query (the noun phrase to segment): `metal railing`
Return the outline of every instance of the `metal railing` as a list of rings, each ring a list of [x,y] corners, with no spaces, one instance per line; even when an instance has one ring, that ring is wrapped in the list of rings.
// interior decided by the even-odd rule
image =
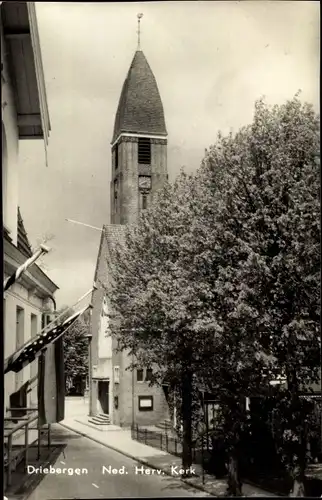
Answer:
[[[131,431],[132,439],[145,444],[164,451],[177,456],[181,456],[182,450],[181,440],[168,434],[168,432],[163,432],[151,431],[146,428],[140,428],[137,424],[136,426],[132,426]]]
[[[47,431],[47,445],[49,449],[51,445],[51,427],[49,423],[47,428],[39,426],[39,414],[27,417],[4,417],[4,449],[7,453],[4,462],[4,466],[7,471],[7,486],[11,486],[13,467],[14,462],[18,460],[23,456],[25,467],[27,469],[29,454],[29,448],[37,442],[37,459],[40,459],[41,449],[41,438],[43,433]],[[24,445],[19,447],[18,454],[13,453],[13,435],[23,429],[24,429]],[[37,420],[37,424],[36,429],[38,434],[37,439],[29,441],[29,431],[34,429],[31,424]],[[7,408],[12,412],[16,411],[37,412],[37,409],[33,408]],[[6,422],[10,421],[12,422],[17,421],[17,425],[13,427],[6,427]]]
[[[132,439],[145,444],[146,445],[156,448],[178,457],[182,457],[182,441],[180,438],[171,436],[167,431],[163,432],[153,431],[146,428],[141,428],[137,425],[131,427],[131,435]],[[203,437],[199,437],[192,442],[192,462],[201,466],[202,470],[202,476],[204,476],[204,470],[205,456],[207,451],[206,448],[206,441]]]

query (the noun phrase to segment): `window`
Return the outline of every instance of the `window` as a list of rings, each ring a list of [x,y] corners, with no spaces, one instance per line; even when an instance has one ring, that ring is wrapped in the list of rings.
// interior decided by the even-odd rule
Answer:
[[[17,305],[16,314],[16,349],[18,349],[23,345],[24,341],[24,309],[18,306]]]
[[[117,383],[118,385],[119,381],[119,366],[115,366],[114,369],[114,383]]]
[[[143,382],[144,380],[144,373],[143,369],[137,369],[137,382]]]
[[[139,138],[138,141],[138,163],[141,164],[150,164],[151,162],[151,140],[148,138]]]
[[[24,343],[24,309],[18,306],[17,305],[16,312],[16,350],[18,350]],[[19,371],[21,372],[16,373],[15,381],[16,385],[16,390],[18,390],[21,386],[23,382],[23,370]]]
[[[46,313],[43,313],[42,315],[41,324],[41,328],[43,329],[52,322],[50,314]]]
[[[146,376],[145,380],[147,381],[151,381],[152,377],[152,369],[148,368],[146,371]]]
[[[119,399],[118,401],[118,396],[115,396],[114,399],[114,408],[117,409],[118,409],[118,403]]]
[[[153,411],[153,396],[138,396],[138,407],[139,411]]]
[[[37,315],[31,313],[30,319],[31,333],[31,338],[35,337],[39,332],[38,331],[38,319]],[[28,404],[30,403],[32,406],[36,406],[37,402],[37,383],[32,382],[32,388],[30,392],[30,400]],[[30,377],[33,381],[37,376],[38,370],[38,360],[34,360],[30,365]]]
[[[147,209],[147,195],[142,195],[142,209],[145,210]]]
[[[118,195],[118,183],[117,179],[115,180],[114,181],[114,206],[115,210],[117,209]]]
[[[118,156],[119,158],[118,144],[116,144],[114,150],[114,161],[115,169],[117,169],[119,164],[119,161]]]

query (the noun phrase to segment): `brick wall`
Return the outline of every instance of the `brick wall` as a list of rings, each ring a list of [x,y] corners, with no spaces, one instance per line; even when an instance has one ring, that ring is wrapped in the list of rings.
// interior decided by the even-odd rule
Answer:
[[[138,182],[139,174],[152,175],[152,190],[150,194],[150,200],[154,199],[157,192],[167,180],[167,139],[151,139],[151,165],[144,166],[148,171],[143,173],[138,169],[143,167],[138,165],[138,137],[121,137],[118,142],[118,167],[115,169],[115,158],[112,149],[112,179],[110,188],[111,224],[131,224],[136,223],[140,205],[140,196]],[[162,387],[150,387],[147,382],[137,382],[136,377],[128,368],[130,360],[127,352],[117,353],[117,340],[112,335],[112,380],[110,384],[111,413],[110,418],[115,425],[130,426],[133,422],[140,425],[152,425],[168,418],[169,414],[167,402]],[[104,293],[99,284],[99,280],[108,283],[109,275],[107,264],[108,252],[108,245],[103,237],[99,254],[95,280],[99,289],[93,293],[92,330],[93,339],[92,341],[93,365],[99,364],[98,351],[98,343],[99,321]],[[139,396],[153,396],[153,411],[139,411]],[[118,191],[117,204],[114,200],[114,183],[116,179],[118,184]],[[119,367],[119,384],[114,381],[115,367]],[[116,398],[119,402],[116,408]],[[113,332],[113,323],[110,324]]]
[[[120,366],[120,384],[115,384],[114,391],[114,396],[118,395],[119,401],[119,409],[114,412],[114,424],[129,427],[133,423],[139,425],[155,425],[169,418],[169,411],[168,406],[163,389],[157,386],[150,387],[148,382],[137,382],[136,371],[127,370],[131,361],[128,352],[119,353],[113,352],[113,366]],[[153,411],[145,411],[139,410],[139,396],[153,396]],[[133,410],[133,403],[134,405],[134,413]]]
[[[112,181],[110,185],[111,193],[111,224],[129,224],[136,223],[140,206],[140,196],[138,184],[139,169],[138,160],[138,137],[121,137],[118,144],[119,158],[119,162],[117,170],[115,167],[114,155],[112,153]],[[157,191],[162,187],[167,179],[167,143],[166,139],[151,139],[151,163],[147,175],[151,175],[152,179],[152,187],[151,198],[154,199]],[[116,208],[114,201],[114,181],[116,180],[118,184],[118,198]]]

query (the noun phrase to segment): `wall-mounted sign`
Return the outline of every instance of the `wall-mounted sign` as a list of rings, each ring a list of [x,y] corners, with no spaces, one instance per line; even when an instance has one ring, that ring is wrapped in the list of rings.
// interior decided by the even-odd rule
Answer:
[[[153,411],[153,396],[138,396],[138,405],[139,411]]]

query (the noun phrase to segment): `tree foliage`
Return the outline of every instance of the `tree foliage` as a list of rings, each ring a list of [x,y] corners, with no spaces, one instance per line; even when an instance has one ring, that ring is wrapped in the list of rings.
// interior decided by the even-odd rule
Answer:
[[[86,336],[89,331],[88,317],[84,315],[79,317],[71,327],[67,331],[64,335],[64,351],[65,373],[67,379],[73,379],[76,377],[83,377],[87,376],[88,370],[88,340]],[[66,311],[59,322],[64,321],[74,313],[74,311],[68,307],[64,307],[60,312]]]
[[[117,317],[115,328],[120,347],[135,355],[135,364],[153,367],[155,384],[167,380],[182,389],[185,383],[213,393],[221,404],[226,444],[229,457],[229,494],[241,494],[241,480],[238,468],[242,438],[247,430],[248,422],[244,398],[255,394],[265,396],[270,393],[270,380],[277,374],[285,374],[288,383],[286,391],[280,390],[277,404],[284,406],[282,417],[285,430],[282,449],[294,479],[301,484],[305,466],[305,437],[303,433],[310,412],[299,396],[319,377],[315,354],[319,351],[320,294],[320,224],[319,213],[320,185],[317,155],[319,151],[319,120],[310,105],[301,103],[298,95],[281,106],[268,107],[262,99],[256,103],[253,123],[226,137],[219,134],[216,143],[208,150],[199,171],[191,177],[182,172],[173,185],[165,184],[153,207],[142,215],[136,227],[127,229],[125,246],[116,249],[111,298]],[[287,446],[288,435],[299,447]],[[186,433],[189,442],[189,418]]]

